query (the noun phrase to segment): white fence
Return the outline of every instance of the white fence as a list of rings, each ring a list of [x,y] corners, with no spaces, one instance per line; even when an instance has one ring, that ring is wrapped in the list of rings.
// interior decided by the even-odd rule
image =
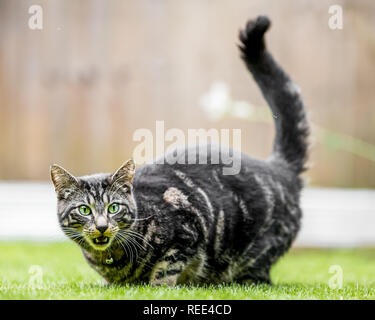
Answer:
[[[332,247],[375,246],[375,190],[326,189],[318,188],[308,188],[302,194],[302,205],[304,213],[303,225],[295,244],[296,246],[323,247]],[[28,240],[61,241],[64,237],[58,226],[56,214],[56,200],[52,185],[47,183],[0,183],[0,240]]]

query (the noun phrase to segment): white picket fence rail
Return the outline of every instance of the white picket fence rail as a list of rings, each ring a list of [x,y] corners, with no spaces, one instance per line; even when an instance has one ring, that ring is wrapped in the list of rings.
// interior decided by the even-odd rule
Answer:
[[[302,206],[304,214],[301,231],[295,243],[296,246],[313,247],[340,247],[375,246],[375,190],[308,188],[302,194]],[[65,238],[58,226],[56,214],[56,200],[52,185],[44,182],[37,183],[3,182],[0,185],[0,240],[19,240],[60,241]]]

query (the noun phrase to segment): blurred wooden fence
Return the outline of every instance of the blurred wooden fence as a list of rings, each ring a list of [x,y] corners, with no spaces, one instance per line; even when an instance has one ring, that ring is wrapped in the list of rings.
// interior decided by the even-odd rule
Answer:
[[[266,157],[271,148],[273,132],[272,125],[235,119],[224,119],[214,123],[205,117],[198,101],[214,81],[223,81],[228,84],[235,99],[248,101],[257,105],[265,104],[258,90],[242,64],[236,47],[238,30],[248,19],[262,13],[268,14],[273,20],[273,27],[267,37],[272,52],[300,86],[312,121],[321,127],[361,139],[375,145],[375,89],[375,2],[368,0],[334,2],[342,5],[344,10],[344,30],[332,30],[328,28],[328,8],[332,1],[312,1],[216,0],[119,1],[85,0],[18,1],[0,0],[0,179],[48,179],[48,167],[55,161],[77,174],[113,170],[132,154],[135,144],[132,140],[132,133],[138,128],[154,128],[156,120],[164,120],[167,128],[242,128],[242,150],[255,156]],[[315,166],[307,173],[313,185],[365,187],[375,187],[375,163],[350,152],[340,150],[335,144],[321,144],[318,139],[315,143],[311,158]],[[42,31],[28,29],[28,7],[33,4],[42,4],[44,15],[44,27]]]

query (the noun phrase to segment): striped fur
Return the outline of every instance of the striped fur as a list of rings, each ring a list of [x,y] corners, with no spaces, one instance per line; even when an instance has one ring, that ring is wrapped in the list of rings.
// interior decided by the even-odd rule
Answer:
[[[76,178],[59,166],[53,166],[50,171],[58,197],[58,217],[64,232],[80,246],[87,261],[108,283],[124,284],[129,283],[151,283],[155,285],[242,283],[270,282],[269,272],[272,265],[291,245],[300,227],[301,211],[299,207],[299,200],[302,183],[298,175],[303,171],[307,153],[308,126],[299,90],[275,61],[265,47],[263,36],[270,24],[268,18],[260,17],[254,21],[250,21],[240,35],[242,57],[261,89],[274,114],[277,130],[273,153],[267,161],[257,160],[233,150],[233,155],[241,164],[241,171],[235,175],[222,175],[223,170],[228,164],[211,164],[211,154],[218,146],[207,145],[208,160],[206,165],[160,164],[149,164],[136,169],[131,159],[113,174],[101,174]],[[120,212],[113,215],[107,211],[112,202],[121,205]],[[89,215],[83,216],[78,209],[83,203],[93,210]],[[96,246],[95,241],[104,235],[110,239],[107,245]],[[178,154],[185,159],[196,152],[195,147]]]

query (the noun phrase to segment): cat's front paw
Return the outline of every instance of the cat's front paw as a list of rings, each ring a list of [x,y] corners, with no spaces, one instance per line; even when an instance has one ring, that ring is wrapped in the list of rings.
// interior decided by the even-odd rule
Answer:
[[[258,16],[256,19],[248,21],[247,25],[246,25],[245,29],[241,30],[239,36],[241,43],[239,47],[242,52],[245,59],[253,59],[258,57],[264,52],[265,48],[264,36],[265,32],[270,28],[271,23],[270,19],[266,16]]]

